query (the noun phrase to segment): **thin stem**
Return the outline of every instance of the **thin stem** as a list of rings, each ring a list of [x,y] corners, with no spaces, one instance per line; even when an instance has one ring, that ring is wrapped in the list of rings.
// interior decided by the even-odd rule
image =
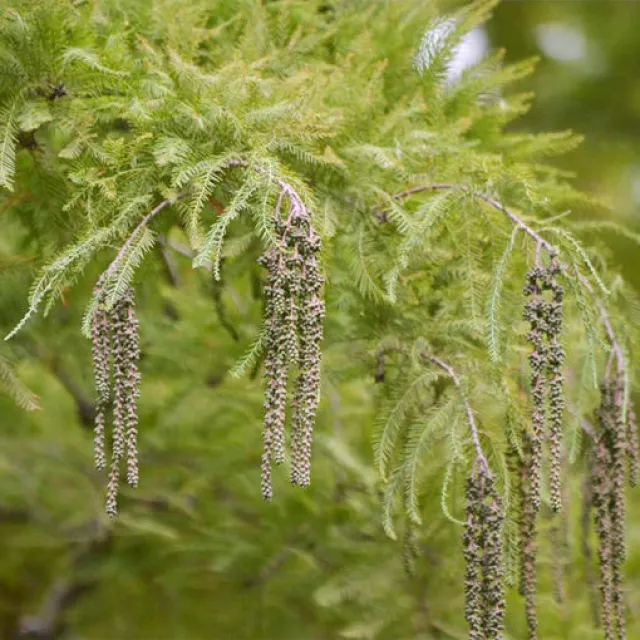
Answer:
[[[186,191],[183,191],[174,198],[164,200],[148,213],[146,214],[127,239],[118,252],[115,257],[106,270],[105,275],[107,280],[114,273],[119,263],[124,257],[132,244],[138,235],[149,223],[154,217],[164,209],[181,199],[186,195]]]
[[[494,198],[484,193],[465,186],[452,183],[435,183],[430,185],[424,185],[413,187],[393,195],[393,199],[400,200],[412,195],[428,191],[460,189],[469,193],[482,200],[490,206],[506,215],[516,227],[521,229],[537,242],[536,263],[538,263],[540,249],[544,248],[550,257],[558,256],[558,250],[550,243],[544,239],[511,210]],[[594,296],[607,336],[616,359],[617,371],[622,374],[625,370],[625,364],[622,349],[615,336],[609,316],[603,303],[595,294],[594,288],[586,277],[581,274],[576,274],[583,286]],[[563,270],[567,269],[566,265],[560,265]],[[380,218],[383,222],[386,218]]]
[[[471,194],[480,199],[495,209],[503,213],[519,228],[536,241],[538,245],[543,247],[551,257],[557,255],[557,250],[547,241],[538,234],[513,212],[496,199],[484,193],[465,186],[452,183],[434,183],[436,184],[417,186],[406,190],[393,195],[392,198],[399,200],[414,194],[428,191],[443,190],[452,190],[459,189]]]
[[[488,476],[492,475],[486,458],[482,450],[480,442],[479,435],[473,412],[469,402],[462,388],[461,382],[458,376],[452,367],[434,355],[428,354],[423,354],[424,358],[431,361],[445,371],[452,381],[462,396],[473,443],[476,450],[477,459],[484,471]]]

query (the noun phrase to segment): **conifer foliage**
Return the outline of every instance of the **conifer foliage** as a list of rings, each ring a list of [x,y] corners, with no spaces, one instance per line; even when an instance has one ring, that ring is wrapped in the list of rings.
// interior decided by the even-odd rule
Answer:
[[[304,564],[300,594],[315,580],[314,606],[332,613],[317,637],[440,637],[452,601],[456,607],[454,638],[466,624],[470,638],[547,637],[555,621],[536,607],[547,548],[539,514],[549,512],[556,531],[575,478],[587,467],[590,516],[597,535],[602,624],[606,640],[626,638],[624,577],[626,481],[638,482],[638,432],[633,406],[638,299],[608,261],[607,246],[584,244],[573,211],[603,206],[576,190],[547,159],[572,149],[581,139],[571,133],[514,134],[505,127],[528,108],[530,96],[512,93],[511,86],[532,71],[532,61],[508,65],[495,53],[457,75],[450,65],[464,36],[489,18],[493,0],[477,0],[447,14],[423,0],[286,0],[231,3],[127,0],[84,2],[15,0],[0,16],[0,201],[13,251],[29,252],[27,264],[41,265],[26,293],[27,270],[20,272],[19,300],[0,316],[3,331],[22,351],[42,360],[42,327],[66,328],[70,316],[91,342],[95,383],[94,459],[97,470],[108,472],[106,510],[112,520],[90,515],[110,532],[155,536],[145,567],[164,565],[156,559],[183,556],[190,571],[166,572],[166,584],[196,574],[210,585],[211,575],[261,564],[241,589],[264,583],[291,557]],[[279,465],[288,463],[291,484],[309,488],[314,449],[313,495],[292,497],[278,488],[278,508],[262,503],[273,500]],[[433,579],[439,569],[422,551],[442,544],[448,565],[461,572],[454,588]],[[0,380],[27,409],[37,406],[2,356]],[[507,588],[519,585],[526,623],[506,607]],[[404,531],[406,569],[381,532],[394,539],[399,521]],[[79,406],[87,400],[56,363],[50,366]],[[274,549],[270,537],[302,520]],[[324,547],[337,539],[349,553],[331,555]],[[80,378],[89,349],[73,360]],[[218,527],[217,511],[224,510],[233,524]],[[232,547],[227,557],[213,563],[209,554]],[[101,636],[123,634],[117,619]],[[127,484],[139,490],[118,492],[125,467]],[[157,482],[170,497],[149,497]],[[138,558],[138,547],[111,551]],[[210,304],[210,274],[215,278],[215,305]],[[342,611],[364,618],[346,625]],[[291,637],[312,637],[298,626]],[[589,426],[597,403],[597,427]],[[372,525],[381,508],[383,525]]]

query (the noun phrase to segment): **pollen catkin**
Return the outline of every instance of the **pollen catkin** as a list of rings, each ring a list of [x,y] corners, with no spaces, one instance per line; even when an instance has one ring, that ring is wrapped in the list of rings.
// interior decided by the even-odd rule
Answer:
[[[466,518],[463,536],[463,553],[466,565],[466,569],[464,585],[465,589],[465,617],[469,626],[469,640],[482,640],[484,636],[483,628],[482,571],[483,534],[482,527],[482,496],[478,473],[471,473],[467,479],[466,486]]]
[[[555,258],[551,258],[543,288],[551,291],[551,301],[547,304],[546,333],[548,343],[546,347],[547,361],[547,370],[549,386],[549,418],[550,464],[550,500],[552,511],[560,512],[562,503],[561,492],[561,448],[563,412],[565,407],[563,385],[564,379],[562,370],[565,354],[559,338],[562,326],[562,310],[564,291],[558,280],[560,269]]]
[[[95,416],[94,437],[94,457],[95,465],[98,470],[103,470],[106,466],[105,428],[106,414],[110,397],[110,378],[111,374],[110,353],[110,338],[107,314],[100,304],[93,314],[92,323],[92,352],[95,384],[97,396]]]
[[[135,316],[133,288],[128,288],[110,310],[105,307],[101,278],[94,292],[97,299],[97,305],[92,317],[92,332],[94,371],[98,398],[97,403],[95,429],[95,461],[97,469],[104,469],[106,465],[105,436],[106,413],[110,399],[113,419],[111,460],[107,487],[106,510],[110,516],[116,516],[118,508],[117,500],[120,476],[120,462],[127,453],[127,482],[132,486],[138,485],[137,423],[137,402],[140,379],[137,363],[140,355],[138,332],[138,322]]]
[[[504,515],[500,498],[494,487],[493,479],[487,471],[474,469],[466,481],[466,518],[463,536],[463,553],[466,563],[465,584],[465,616],[469,626],[469,638],[473,640],[500,638],[504,627],[505,602],[504,597],[504,569],[502,561],[502,543]]]
[[[580,541],[582,554],[584,559],[585,573],[585,580],[588,590],[593,623],[596,628],[600,627],[600,617],[598,593],[598,588],[594,574],[592,561],[593,553],[590,539],[591,527],[591,517],[593,485],[593,454],[587,457],[587,472],[583,480],[582,493],[582,506],[580,520]]]
[[[625,498],[626,476],[626,435],[627,427],[624,416],[624,376],[620,373],[614,378],[612,391],[613,397],[613,419],[610,424],[612,429],[609,446],[613,465],[612,502],[611,508],[612,532],[612,561],[614,589],[613,594],[618,639],[625,638],[625,624],[622,568],[626,558],[625,527],[626,511]]]
[[[519,490],[520,530],[520,592],[525,598],[525,609],[529,640],[536,640],[538,625],[536,607],[536,565],[537,547],[536,534],[536,521],[537,513],[532,495],[532,470],[531,466],[532,454],[532,437],[526,432],[523,438],[524,459],[520,466]]]
[[[530,436],[530,446],[529,467],[527,476],[528,494],[534,509],[538,511],[540,507],[540,480],[542,456],[542,443],[544,438],[546,373],[548,356],[545,336],[548,332],[547,319],[548,315],[547,304],[541,296],[542,290],[542,283],[547,280],[547,273],[546,269],[536,266],[527,273],[524,294],[532,298],[525,307],[524,317],[530,324],[530,330],[527,335],[527,340],[532,344],[532,351],[529,356],[529,360],[531,371],[531,390],[533,403],[532,418],[532,430]]]
[[[310,484],[310,462],[313,430],[319,396],[322,329],[324,317],[324,304],[320,294],[323,282],[318,266],[317,255],[321,248],[320,239],[312,227],[309,215],[302,202],[290,188],[284,186],[276,210],[274,225],[277,246],[268,249],[258,261],[268,271],[267,282],[264,289],[266,342],[265,377],[266,384],[262,466],[262,495],[267,500],[272,499],[271,462],[281,463],[285,460],[287,392],[291,370],[297,369],[291,408],[292,435],[291,472],[291,483],[305,487]],[[288,215],[283,219],[280,210],[285,198],[289,203]]]
[[[613,595],[614,586],[613,575],[612,530],[611,521],[610,498],[611,486],[608,470],[611,464],[611,457],[603,440],[599,439],[595,444],[591,468],[592,472],[592,502],[594,509],[594,524],[599,541],[598,548],[598,553],[600,568],[601,616],[605,640],[614,640],[613,622],[614,618]]]
[[[629,462],[629,483],[631,487],[636,487],[638,483],[640,469],[639,456],[639,445],[637,421],[634,408],[629,400],[627,410],[627,451]]]
[[[615,636],[619,640],[623,640],[626,636],[624,608],[623,577],[622,569],[626,555],[625,540],[625,501],[627,433],[628,426],[624,418],[624,375],[622,371],[615,376],[604,381],[601,387],[601,405],[596,413],[600,428],[594,445],[592,469],[593,504],[595,525],[599,543],[598,555],[600,560],[602,617],[606,640]]]

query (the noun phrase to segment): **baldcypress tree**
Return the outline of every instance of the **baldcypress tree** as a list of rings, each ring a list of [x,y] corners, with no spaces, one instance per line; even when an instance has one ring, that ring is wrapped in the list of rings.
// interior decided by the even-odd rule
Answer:
[[[497,52],[456,76],[449,65],[464,35],[488,19],[493,2],[479,1],[447,14],[421,1],[137,2],[16,2],[4,7],[0,21],[0,197],[6,241],[0,247],[12,266],[1,279],[3,325],[13,356],[41,396],[43,411],[22,431],[9,430],[2,443],[3,510],[34,536],[5,535],[18,576],[44,534],[53,539],[37,567],[39,590],[34,594],[12,573],[4,591],[16,595],[4,622],[9,636],[61,637],[69,628],[88,637],[382,637],[548,637],[558,618],[536,606],[544,582],[543,506],[556,530],[570,505],[562,489],[588,476],[591,516],[597,533],[601,616],[606,637],[625,637],[625,480],[637,481],[637,430],[632,400],[635,295],[607,265],[606,252],[585,244],[570,212],[599,204],[575,189],[547,159],[573,148],[581,140],[571,133],[514,135],[505,128],[531,100],[510,87],[532,70],[532,61],[506,66]],[[2,385],[27,409],[38,405],[3,356]],[[586,589],[572,594],[576,629],[588,624],[579,609],[594,600]],[[508,589],[520,585],[524,603],[505,609]],[[141,595],[137,581],[152,573],[154,585]],[[403,528],[404,552],[391,542]],[[73,408],[84,430],[69,426]]]

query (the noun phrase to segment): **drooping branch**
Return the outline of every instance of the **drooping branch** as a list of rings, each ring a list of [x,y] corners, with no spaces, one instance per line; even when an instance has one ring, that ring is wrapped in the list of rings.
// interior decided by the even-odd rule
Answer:
[[[392,195],[393,200],[401,200],[415,194],[431,191],[448,190],[459,190],[469,193],[483,201],[493,208],[507,216],[510,221],[535,241],[537,245],[536,261],[537,263],[540,249],[544,249],[550,258],[556,257],[559,252],[556,248],[522,220],[518,215],[495,198],[485,193],[466,186],[453,183],[436,183],[428,185],[418,185]],[[596,294],[593,287],[587,278],[581,274],[576,274],[580,282],[594,298],[599,310],[602,322],[613,353],[615,357],[618,371],[620,373],[626,370],[622,349],[616,338],[606,307],[602,301]],[[379,212],[375,214],[381,222],[386,222],[388,217]],[[561,264],[560,266],[563,271],[568,270],[567,265]]]
[[[490,477],[492,475],[486,458],[482,450],[480,442],[479,435],[473,411],[464,391],[459,377],[451,366],[434,355],[426,353],[422,354],[423,358],[432,362],[445,371],[462,396],[468,423],[472,439],[476,452],[477,459],[483,471]]]
[[[129,249],[138,236],[157,215],[166,208],[174,204],[181,199],[185,197],[187,192],[183,191],[173,198],[167,199],[158,204],[155,208],[145,215],[121,247],[115,257],[105,271],[105,281],[113,275],[120,263],[126,255]]]

